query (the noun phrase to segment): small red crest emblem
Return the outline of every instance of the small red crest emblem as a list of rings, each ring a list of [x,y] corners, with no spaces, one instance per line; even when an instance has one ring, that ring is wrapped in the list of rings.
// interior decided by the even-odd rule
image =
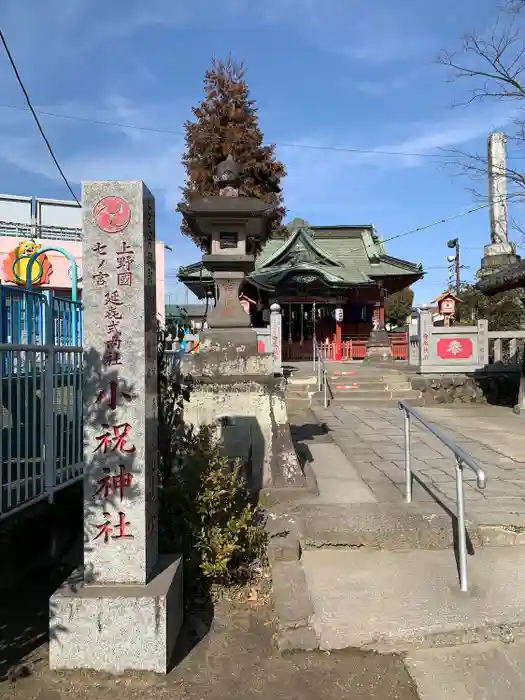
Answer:
[[[106,233],[111,234],[118,233],[124,230],[130,222],[131,218],[131,209],[128,203],[120,197],[114,196],[108,196],[99,201],[95,206],[93,210],[94,218],[99,229]]]

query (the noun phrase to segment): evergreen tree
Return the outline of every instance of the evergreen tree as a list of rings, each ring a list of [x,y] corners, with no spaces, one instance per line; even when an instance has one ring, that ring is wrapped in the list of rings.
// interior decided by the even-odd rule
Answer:
[[[489,331],[496,330],[500,331],[509,330],[522,330],[525,326],[524,289],[511,290],[491,296],[486,296],[476,288],[475,283],[462,284],[460,295],[462,302],[460,306],[461,322],[467,324],[475,323],[479,320],[484,319],[488,320]]]
[[[211,68],[205,73],[204,84],[205,98],[198,107],[191,109],[196,121],[187,121],[184,126],[185,130],[186,151],[182,159],[186,172],[186,185],[182,188],[184,201],[188,202],[192,195],[211,196],[220,193],[214,179],[217,165],[229,155],[243,168],[240,196],[252,196],[274,205],[278,214],[272,232],[282,231],[282,220],[285,214],[280,182],[286,174],[284,166],[274,157],[275,145],[263,145],[264,136],[259,127],[256,103],[250,98],[243,65],[234,63],[230,57],[226,62],[213,59]],[[191,233],[183,221],[182,232],[191,237]]]
[[[414,293],[411,288],[406,288],[397,292],[387,296],[385,302],[385,321],[394,327],[406,325],[407,319],[410,315],[413,307]]]

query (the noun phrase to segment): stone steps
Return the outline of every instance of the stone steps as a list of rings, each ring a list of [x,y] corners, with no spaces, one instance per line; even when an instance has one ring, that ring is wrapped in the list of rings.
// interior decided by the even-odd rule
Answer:
[[[395,398],[397,397],[402,398],[416,396],[418,394],[410,389],[399,389],[401,390],[388,389],[383,386],[374,387],[366,386],[368,387],[351,388],[331,387],[333,395],[337,397],[344,397],[359,400],[359,398]]]
[[[293,512],[298,524],[298,536],[303,549],[339,548],[356,549],[364,548],[394,551],[412,549],[444,549],[453,547],[455,539],[455,524],[450,516],[437,504],[412,503],[408,505],[402,501],[400,493],[400,503],[355,503],[350,507],[331,503],[319,505],[311,504],[297,506]],[[470,521],[467,528],[472,546],[481,546],[482,538],[478,526]]]
[[[301,562],[313,607],[310,625],[313,629],[321,649],[330,650],[349,648],[373,649],[382,652],[403,651],[447,645],[454,645],[499,639],[504,635],[522,636],[525,629],[525,589],[521,584],[521,572],[525,563],[525,548],[519,547],[479,548],[474,556],[469,557],[470,591],[463,594],[459,588],[456,560],[452,549],[435,550],[371,551],[365,549],[349,550],[334,548],[303,551]]]
[[[337,371],[332,371],[330,375],[328,396],[331,403],[337,402],[342,404],[361,405],[372,407],[391,407],[396,406],[399,399],[405,399],[416,405],[421,405],[420,392],[413,390],[408,377],[405,372],[400,372],[387,368],[372,368],[363,366]],[[324,401],[323,392],[318,392],[317,381],[315,377],[292,377],[288,380],[287,393],[287,400],[305,400],[311,405],[322,405]]]

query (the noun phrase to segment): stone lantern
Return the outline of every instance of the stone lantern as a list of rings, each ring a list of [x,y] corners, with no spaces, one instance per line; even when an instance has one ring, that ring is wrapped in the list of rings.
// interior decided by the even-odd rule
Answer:
[[[178,207],[196,240],[203,244],[206,252],[203,256],[203,264],[211,273],[216,284],[218,295],[217,304],[208,317],[208,328],[211,332],[250,328],[250,317],[244,310],[239,300],[240,287],[246,275],[253,271],[258,241],[264,242],[269,235],[272,223],[276,215],[274,207],[257,198],[239,196],[242,167],[229,156],[217,167],[215,180],[220,188],[220,195],[192,198],[188,204],[182,204]]]
[[[250,327],[250,317],[244,310],[239,298],[242,282],[255,266],[255,255],[260,246],[269,236],[276,212],[274,207],[258,199],[239,195],[242,168],[230,156],[216,168],[216,181],[221,191],[218,196],[196,197],[178,207],[194,237],[204,247],[203,264],[212,275],[218,292],[217,304],[208,317],[208,329],[199,334],[199,352],[183,355],[181,371],[192,376],[192,399],[184,408],[185,420],[196,427],[203,425],[220,425],[221,452],[227,458],[241,461],[241,472],[253,492],[264,491],[268,498],[278,499],[279,492],[287,502],[296,495],[302,498],[309,487],[292,442],[284,397],[284,387],[281,377],[276,377],[280,356],[258,350],[257,329]]]

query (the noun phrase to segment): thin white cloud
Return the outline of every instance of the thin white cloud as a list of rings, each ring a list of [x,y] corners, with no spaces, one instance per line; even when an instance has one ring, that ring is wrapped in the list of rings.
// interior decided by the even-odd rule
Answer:
[[[101,125],[97,127],[80,122],[42,117],[46,130],[61,165],[69,180],[74,183],[92,179],[142,179],[156,192],[166,207],[172,211],[179,197],[179,187],[183,182],[183,170],[180,161],[183,148],[183,137]],[[29,173],[57,181],[61,179],[29,115],[8,110],[0,110],[0,127],[11,136],[0,141],[0,163],[13,165]],[[166,126],[163,120],[152,120],[160,108],[166,119],[178,111],[172,104],[138,106],[115,94],[108,98],[106,104],[98,106],[84,105],[78,102],[47,106],[44,111],[82,116],[88,118],[111,122],[136,122],[142,124],[156,124],[161,128]],[[86,128],[89,130],[89,142],[85,138]]]
[[[434,124],[413,124],[412,129],[413,136],[377,147],[376,151],[388,151],[411,154],[416,153],[423,154],[436,153],[441,149],[459,148],[482,137],[487,137],[492,130],[506,128],[516,118],[516,109],[509,110],[509,105],[497,103],[474,109],[454,111],[449,119],[439,121]],[[405,161],[408,166],[418,163],[421,159],[411,158]]]
[[[428,35],[427,24],[417,11],[418,5],[391,3],[386,3],[382,0],[369,0],[365,3],[359,0],[267,0],[263,3],[255,4],[250,0],[230,0],[228,7],[231,14],[236,14],[237,20],[253,24],[254,19],[276,26],[285,27],[326,52],[349,60],[361,62],[379,67],[387,63],[412,61],[416,57],[431,56],[432,37]]]
[[[315,201],[323,209],[340,199],[348,180],[361,168],[410,168],[429,163],[427,159],[409,155],[415,153],[426,154],[449,148],[467,146],[469,142],[485,136],[494,128],[502,128],[513,117],[498,104],[497,108],[466,114],[453,110],[450,118],[436,123],[406,124],[403,129],[404,137],[379,144],[369,153],[364,153],[284,147],[278,148],[278,156],[286,165],[288,175],[284,182],[286,204],[292,215],[298,214],[307,205],[310,209]],[[144,132],[101,126],[96,129],[70,121],[50,119],[45,124],[68,178],[75,182],[87,179],[142,179],[154,190],[166,208],[172,211],[179,199],[184,173],[180,160],[184,146],[182,136]],[[0,160],[32,173],[59,181],[59,176],[27,114],[22,122],[19,115],[0,109],[0,127],[11,136],[0,141]],[[102,106],[84,106],[79,102],[46,107],[46,111],[75,114],[108,121],[158,125],[183,123],[177,104],[138,104],[114,94]],[[332,137],[312,135],[303,139],[283,138],[283,142],[323,146],[347,144],[349,148],[361,148],[363,143],[349,142],[340,131]],[[82,137],[86,128],[90,129],[89,145]],[[384,156],[383,151],[408,155]],[[161,114],[170,116],[157,121],[156,117]]]

